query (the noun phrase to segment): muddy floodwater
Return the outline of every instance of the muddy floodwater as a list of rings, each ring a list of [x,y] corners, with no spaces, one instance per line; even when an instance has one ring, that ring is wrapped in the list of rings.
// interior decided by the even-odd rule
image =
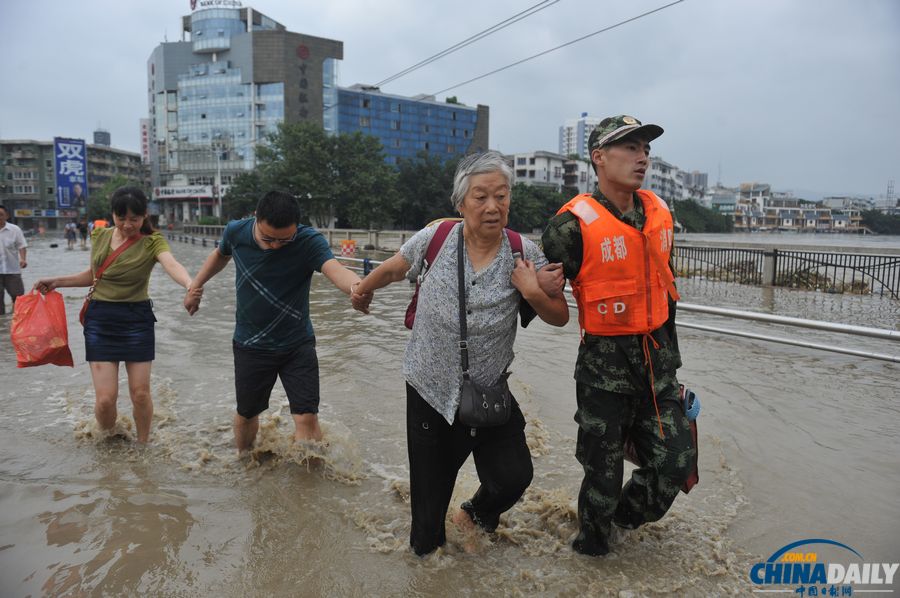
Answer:
[[[0,596],[443,596],[726,595],[753,592],[749,569],[786,544],[808,538],[830,538],[855,548],[870,562],[900,562],[900,365],[687,329],[679,331],[684,364],[678,378],[700,396],[700,484],[688,495],[680,494],[666,518],[631,533],[605,558],[588,558],[573,553],[568,544],[576,529],[575,503],[582,472],[574,456],[576,430],[573,370],[578,340],[577,317],[560,330],[538,322],[518,334],[511,386],[528,420],[527,433],[536,475],[524,498],[504,516],[496,534],[479,538],[476,555],[463,552],[464,537],[448,525],[448,544],[431,557],[417,558],[408,550],[409,516],[402,355],[408,333],[401,322],[412,288],[400,282],[377,294],[370,317],[353,312],[347,299],[320,276],[315,276],[310,301],[321,369],[323,445],[293,446],[286,397],[277,383],[252,459],[239,460],[232,447],[233,384],[231,347],[234,301],[232,265],[206,286],[202,310],[191,319],[181,307],[182,290],[157,267],[150,286],[157,317],[157,356],[151,378],[155,412],[150,446],[138,447],[129,439],[133,429],[123,376],[119,404],[119,438],[101,439],[94,426],[92,389],[77,315],[85,289],[64,289],[75,368],[17,368],[8,335],[11,317],[0,322]],[[683,301],[898,330],[900,300],[769,289],[700,281],[681,281]],[[891,354],[900,353],[897,342],[725,320],[683,311],[679,319]],[[89,253],[36,240],[29,249],[26,288],[40,276],[84,270]],[[173,251],[193,274],[211,249],[173,242]],[[460,471],[454,505],[469,497],[478,485],[471,459]]]

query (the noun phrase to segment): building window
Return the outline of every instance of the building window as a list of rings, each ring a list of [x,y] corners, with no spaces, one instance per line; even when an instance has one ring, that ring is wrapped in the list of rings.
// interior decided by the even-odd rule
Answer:
[[[426,125],[423,125],[425,134],[426,133],[430,133],[430,127],[428,124],[424,124]]]
[[[401,140],[399,139],[393,139],[392,142],[394,148],[400,148],[401,146]]]
[[[361,101],[361,106],[364,108],[370,108],[370,99],[366,98],[362,98]]]
[[[536,158],[532,157],[530,158],[529,159],[529,164],[531,165],[535,165],[535,159]]]
[[[527,172],[526,169],[520,169],[516,170],[516,177],[520,177],[523,178],[525,177]]]
[[[429,142],[425,142],[424,144],[424,148],[426,151],[430,150],[430,144]]]
[[[453,154],[456,152],[455,145],[447,145],[447,153],[449,154]]]
[[[458,136],[457,135],[457,129],[453,128],[451,132],[451,136],[454,137]]]
[[[535,170],[529,170],[528,177],[531,178],[535,178]]]
[[[526,163],[526,158],[524,157],[520,157],[518,158],[517,159],[517,165],[525,165]]]
[[[369,127],[370,125],[370,121],[369,117],[360,116],[359,121],[359,126],[364,127]]]
[[[452,120],[455,121],[457,120],[457,115],[455,111],[453,111],[452,114]]]
[[[49,195],[53,195],[54,192],[53,187],[47,187],[47,194]]]
[[[400,112],[400,108],[399,103],[395,102],[391,102],[390,106],[391,112]]]
[[[393,130],[400,130],[400,121],[390,121],[390,128]]]

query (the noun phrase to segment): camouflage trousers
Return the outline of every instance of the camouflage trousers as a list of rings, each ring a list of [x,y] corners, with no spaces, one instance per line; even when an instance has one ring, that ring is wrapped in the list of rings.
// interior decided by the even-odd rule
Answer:
[[[637,396],[608,392],[580,383],[576,384],[578,408],[575,418],[579,425],[576,456],[585,471],[578,498],[579,532],[572,547],[582,554],[601,555],[609,552],[609,538],[612,524],[629,529],[660,519],[669,509],[693,467],[694,448],[689,424],[679,400],[678,386],[673,377],[673,387],[656,395],[664,436],[660,438],[659,423],[651,396]],[[622,488],[624,465],[623,443],[626,436],[632,438],[639,460],[645,465],[633,471],[631,478]]]

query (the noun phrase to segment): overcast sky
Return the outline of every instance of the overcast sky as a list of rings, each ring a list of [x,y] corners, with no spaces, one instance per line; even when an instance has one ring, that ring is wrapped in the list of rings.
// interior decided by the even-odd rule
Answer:
[[[596,117],[624,113],[664,126],[666,134],[653,143],[653,153],[682,169],[709,172],[710,183],[768,182],[776,189],[816,199],[825,194],[884,195],[890,178],[900,187],[900,2],[893,0],[685,0],[679,4],[503,72],[438,95],[456,95],[465,105],[489,104],[491,147],[507,153],[558,149],[558,126],[584,112]],[[189,0],[105,1],[3,0],[0,18],[0,138],[48,140],[57,135],[91,139],[97,125],[111,132],[113,147],[138,151],[138,120],[147,115],[146,62],[153,48],[164,40],[179,41],[181,17],[190,13]],[[295,31],[344,41],[339,84],[375,83],[533,5],[539,0],[330,0],[323,2],[259,0],[245,3]],[[666,4],[672,0],[560,0],[548,8],[431,65],[384,86],[382,91],[403,95],[435,92]]]

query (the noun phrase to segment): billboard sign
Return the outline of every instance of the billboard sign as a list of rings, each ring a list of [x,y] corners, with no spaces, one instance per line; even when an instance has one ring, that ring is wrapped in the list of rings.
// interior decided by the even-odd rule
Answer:
[[[149,131],[150,127],[150,119],[140,119],[141,156],[142,162],[147,165],[150,161]]]
[[[190,0],[191,11],[213,8],[222,8],[237,9],[242,8],[242,3],[238,0]]]
[[[213,186],[182,186],[156,187],[154,190],[154,196],[156,200],[167,199],[185,199],[208,198],[214,197],[213,192]]]
[[[88,195],[86,146],[84,140],[61,138],[55,137],[54,143],[56,194],[58,208],[86,208]]]

